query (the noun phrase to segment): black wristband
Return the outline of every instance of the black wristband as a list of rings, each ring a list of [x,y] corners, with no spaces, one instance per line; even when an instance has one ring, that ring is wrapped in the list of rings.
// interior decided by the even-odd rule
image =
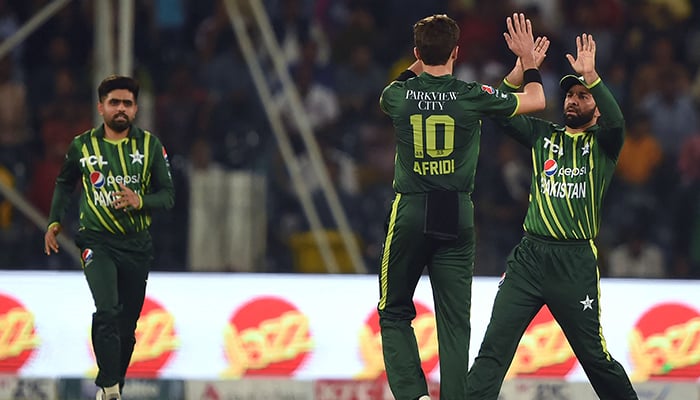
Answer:
[[[404,71],[395,79],[398,81],[405,81],[409,79],[417,76],[414,72],[408,69]]]
[[[523,76],[523,86],[526,85],[531,82],[537,82],[541,84],[542,84],[542,80],[541,75],[538,69],[532,68],[524,71]]]

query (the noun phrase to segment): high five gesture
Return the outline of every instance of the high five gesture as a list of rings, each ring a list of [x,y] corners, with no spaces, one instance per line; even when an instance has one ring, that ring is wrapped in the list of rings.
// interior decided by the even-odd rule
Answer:
[[[592,35],[584,33],[580,36],[576,36],[577,53],[575,58],[570,54],[566,54],[566,57],[574,71],[578,74],[582,76],[587,84],[591,84],[598,80],[599,76],[595,69],[595,60],[596,44]]]

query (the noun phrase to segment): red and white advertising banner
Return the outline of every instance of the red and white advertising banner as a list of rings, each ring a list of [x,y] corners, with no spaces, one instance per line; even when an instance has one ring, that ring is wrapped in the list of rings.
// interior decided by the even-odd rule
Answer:
[[[129,373],[131,377],[184,379],[209,381],[245,378],[277,378],[327,381],[314,388],[323,393],[354,391],[384,391],[383,386],[343,387],[342,380],[382,380],[384,372],[376,307],[378,299],[377,277],[369,275],[317,275],[152,273],[148,281],[147,297],[136,332],[137,342]],[[90,331],[93,303],[85,279],[80,272],[24,272],[0,271],[0,374],[42,378],[94,376],[96,368],[90,342]],[[700,376],[700,292],[695,281],[649,280],[608,280],[601,281],[601,321],[608,350],[625,368],[634,382],[697,381]],[[507,378],[536,378],[583,382],[587,379],[559,328],[546,307],[534,319],[521,341]],[[424,277],[419,283],[415,296],[417,316],[413,323],[425,372],[431,380],[439,381],[439,365],[432,297],[428,280]],[[497,278],[476,278],[473,285],[471,362],[476,355],[488,321],[498,282]]]

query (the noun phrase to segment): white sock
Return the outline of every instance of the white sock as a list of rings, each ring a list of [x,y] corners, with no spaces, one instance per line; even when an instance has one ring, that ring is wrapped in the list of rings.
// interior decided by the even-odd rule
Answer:
[[[107,397],[116,395],[119,396],[119,384],[115,384],[115,385],[108,387],[104,388],[104,391],[107,396]]]

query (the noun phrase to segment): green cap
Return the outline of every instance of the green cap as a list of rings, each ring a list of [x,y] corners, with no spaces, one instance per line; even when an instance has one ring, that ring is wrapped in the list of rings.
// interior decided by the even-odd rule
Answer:
[[[563,91],[566,92],[574,85],[582,85],[586,87],[585,79],[581,76],[569,75],[565,75],[560,81],[560,86]]]

